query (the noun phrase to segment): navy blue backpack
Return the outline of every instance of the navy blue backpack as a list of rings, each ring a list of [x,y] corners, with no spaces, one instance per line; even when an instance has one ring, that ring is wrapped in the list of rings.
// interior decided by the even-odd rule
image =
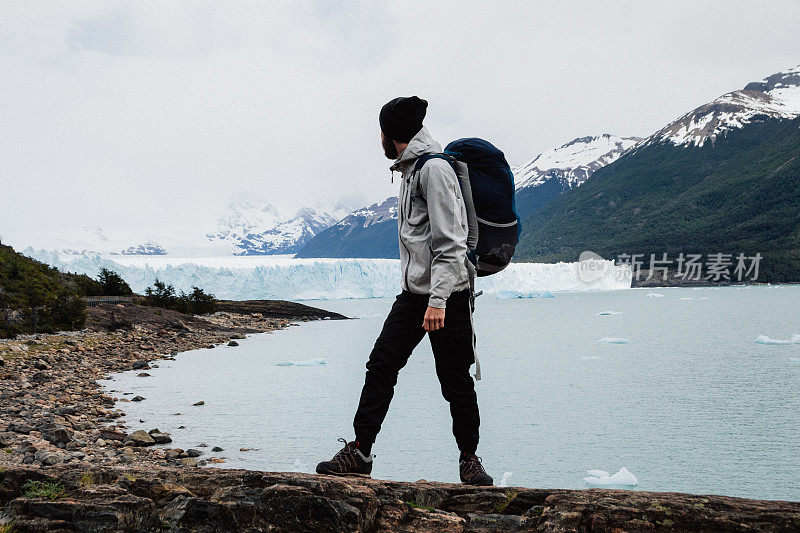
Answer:
[[[514,177],[502,151],[487,141],[477,138],[462,138],[449,143],[442,154],[426,154],[416,161],[414,172],[418,172],[430,158],[442,158],[449,162],[458,176],[467,212],[469,230],[467,242],[469,252],[468,257],[475,267],[479,277],[493,274],[502,270],[510,263],[519,240],[521,225],[515,209],[515,196]]]

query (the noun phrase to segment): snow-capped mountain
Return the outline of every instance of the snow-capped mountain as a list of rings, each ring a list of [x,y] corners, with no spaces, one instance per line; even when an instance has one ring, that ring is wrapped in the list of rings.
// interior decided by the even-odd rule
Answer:
[[[544,152],[526,164],[512,169],[515,175],[516,191],[516,206],[519,217],[523,220],[565,192],[581,185],[597,170],[616,161],[622,154],[636,146],[641,139],[634,137],[621,137],[607,134],[577,138],[561,146]]]
[[[800,116],[800,66],[771,75],[760,81],[748,83],[743,89],[724,94],[712,102],[701,106],[684,115],[652,135],[644,144],[652,144],[666,141],[678,145],[690,145],[701,146],[709,139],[713,142],[719,136],[729,131],[766,118],[789,119]]]
[[[131,246],[118,252],[111,252],[112,255],[166,255],[167,251],[165,247],[158,243],[148,241],[148,242],[134,246]]]
[[[247,202],[234,202],[229,207],[228,214],[218,219],[218,232],[206,234],[207,239],[215,244],[226,243],[233,247],[233,255],[258,255],[291,254],[296,252],[321,231],[329,227],[346,215],[346,211],[342,209],[320,212],[308,207],[302,208],[288,218],[282,217],[278,210],[269,205],[265,206]]]
[[[352,257],[375,258],[399,258],[399,251],[397,239],[397,197],[391,197],[380,204],[376,203],[364,208],[354,211],[337,223],[321,232],[311,240],[297,253],[297,257]]]
[[[513,168],[517,190],[527,187],[537,186],[552,178],[556,178],[567,188],[573,188],[582,184],[595,170],[611,163],[642,139],[634,137],[620,137],[608,134],[597,135],[577,138],[559,147],[541,153],[536,158],[521,166]]]

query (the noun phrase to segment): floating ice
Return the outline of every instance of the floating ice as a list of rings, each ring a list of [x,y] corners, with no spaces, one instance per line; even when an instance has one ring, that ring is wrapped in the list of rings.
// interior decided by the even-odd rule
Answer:
[[[760,344],[769,345],[785,345],[800,344],[800,334],[795,334],[789,339],[774,339],[764,335],[759,335],[753,342]]]
[[[597,360],[601,358],[598,356],[584,356],[583,355],[582,360]]]
[[[664,297],[664,294],[658,293],[654,293],[650,292],[652,293],[647,293],[647,295],[645,296],[657,298],[658,297]]]
[[[506,290],[499,290],[494,293],[494,297],[501,299],[511,299],[534,298],[556,298],[550,291],[528,291]]]
[[[623,466],[618,472],[611,476],[607,471],[597,470],[587,470],[589,476],[583,478],[588,485],[593,487],[610,486],[634,486],[638,485],[638,481],[635,475],[634,475]]]
[[[326,364],[326,359],[310,359],[312,360],[298,361],[287,361],[276,363],[275,367],[276,366],[317,366]]]
[[[597,316],[613,316],[617,315],[622,314],[621,312],[613,311],[604,311],[597,313]]]
[[[601,342],[613,344],[625,344],[630,342],[630,339],[624,338],[604,337],[600,339],[596,342]]]
[[[800,357],[791,357],[789,360],[790,363],[800,363]]]
[[[507,471],[503,473],[501,480],[498,484],[498,487],[507,487],[509,478],[513,475],[513,472],[512,472]]]
[[[691,300],[694,298],[690,297],[683,297],[679,298],[679,300]]]

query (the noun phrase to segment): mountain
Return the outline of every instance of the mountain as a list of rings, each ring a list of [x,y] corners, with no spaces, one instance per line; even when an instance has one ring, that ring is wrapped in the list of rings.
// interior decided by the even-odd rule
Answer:
[[[626,151],[636,145],[641,139],[633,137],[620,137],[608,134],[597,136],[590,136],[577,138],[559,147],[544,152],[524,165],[513,168],[516,186],[516,205],[518,214],[522,220],[564,192],[581,185],[597,170],[615,161]]]
[[[111,255],[166,255],[167,251],[165,247],[158,243],[148,241],[148,242],[135,246],[131,246],[118,252],[111,252]]]
[[[376,203],[370,206],[354,211],[339,222],[322,231],[312,239],[297,253],[296,257],[307,258],[318,257],[357,258],[399,258],[399,246],[397,238],[397,197],[391,197],[380,204]]]
[[[345,210],[335,209],[329,212],[320,212],[308,207],[302,208],[289,218],[284,217],[271,205],[264,206],[248,202],[235,202],[229,206],[227,215],[218,219],[218,232],[205,235],[214,244],[224,243],[230,245],[234,255],[257,255],[290,254],[295,253],[320,232],[334,224],[346,214]]]
[[[762,253],[760,281],[797,281],[800,277],[800,107],[800,68],[795,68],[747,85],[742,90],[731,92],[678,118],[605,167],[601,168],[582,186],[565,193],[525,219],[517,259],[541,261],[575,261],[583,250],[591,250],[607,258],[623,254],[667,254],[673,258],[679,253]]]

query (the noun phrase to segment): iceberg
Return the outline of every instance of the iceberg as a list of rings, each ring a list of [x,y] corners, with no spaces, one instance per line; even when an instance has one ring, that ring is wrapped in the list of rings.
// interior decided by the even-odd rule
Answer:
[[[333,299],[393,297],[400,291],[401,281],[399,259],[297,259],[290,256],[235,256],[213,257],[135,256],[71,255],[43,250],[35,250],[29,247],[22,253],[59,269],[96,277],[102,267],[118,272],[136,293],[141,293],[157,279],[188,293],[195,285],[220,298],[238,300],[255,299],[318,300]],[[578,276],[573,263],[542,264],[538,263],[513,263],[500,273],[477,279],[476,290],[496,296],[515,294],[549,298],[557,291],[614,290],[631,288],[632,272],[629,265],[612,266],[613,275],[591,284],[583,283]]]
[[[582,479],[591,487],[603,487],[614,486],[618,487],[629,486],[634,486],[638,485],[638,481],[635,475],[634,475],[623,466],[618,472],[612,475],[605,471],[601,470],[587,470],[589,476]]]
[[[626,344],[630,342],[630,339],[624,338],[606,337],[601,338],[597,341],[600,342],[612,344]]]
[[[764,335],[758,335],[753,342],[755,343],[767,345],[787,345],[800,344],[800,334],[795,334],[789,339],[774,339]]]
[[[287,361],[276,363],[275,367],[276,366],[316,366],[325,365],[327,361],[324,359],[310,359],[312,360],[296,361]]]
[[[664,294],[659,293],[655,293],[651,292],[652,293],[647,293],[647,295],[646,296],[654,298],[664,297]]]

